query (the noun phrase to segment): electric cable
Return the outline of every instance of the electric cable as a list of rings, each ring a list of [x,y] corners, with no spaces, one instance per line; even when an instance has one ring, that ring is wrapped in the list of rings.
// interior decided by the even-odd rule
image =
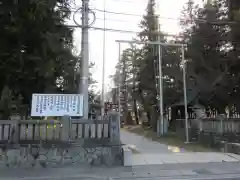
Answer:
[[[88,27],[90,28],[88,29],[97,30],[113,32],[128,33],[137,34],[142,33],[142,32],[130,30],[123,30],[117,29],[107,28],[103,29],[105,28],[90,26],[92,27]],[[175,34],[161,33],[163,36],[176,37],[184,37],[176,34]],[[74,25],[66,25],[70,28],[81,28],[80,26]],[[146,32],[146,34],[156,34],[160,32],[158,32]]]
[[[96,13],[91,9],[88,10],[93,14],[93,21],[87,26],[91,29],[96,30],[108,31],[112,32],[129,33],[135,33],[133,34],[142,33],[140,32],[129,30],[125,30],[109,28],[93,27],[92,25],[95,23],[96,19],[100,19],[101,18],[96,18]],[[232,24],[236,24],[236,22],[225,21],[223,20],[212,22],[208,22],[207,20],[194,18],[195,22],[200,23],[207,23],[215,25],[221,25]],[[71,25],[70,25],[67,27],[74,28],[83,28],[82,25],[77,22],[76,18],[76,14],[80,12],[78,11],[82,12],[82,7],[79,8],[72,8],[72,10],[74,9],[73,16],[73,20],[76,25],[77,26]],[[125,15],[130,16],[134,16],[141,17],[145,15],[126,13],[116,12],[104,10],[94,8],[95,11],[103,12],[113,14]],[[160,19],[179,20],[183,20],[179,18],[174,18],[162,17],[158,15],[154,15],[154,16],[158,16]],[[184,37],[176,34],[169,34],[163,33],[161,34],[165,36],[178,37]],[[152,32],[155,33],[157,32]],[[113,22],[113,19],[112,20]]]
[[[159,14],[149,15],[140,14],[136,14],[121,12],[117,12],[105,10],[97,9],[98,8],[93,8],[94,11],[96,11],[104,13],[104,12],[109,14],[113,14],[127,16],[144,17],[144,16],[147,17],[158,17],[158,19],[164,19],[166,20],[181,21],[185,19],[178,18],[164,17]],[[193,15],[189,15],[191,16],[191,20],[192,22],[197,21],[199,23],[211,23],[215,24],[219,23],[220,25],[221,21],[214,22],[210,22],[204,19],[194,18],[193,19]],[[75,8],[71,8],[74,10],[75,10]],[[234,22],[230,22],[228,23],[232,23]]]
[[[129,16],[133,16],[142,17],[145,15],[135,14],[129,13],[117,12],[105,10],[101,10],[101,9],[94,8],[95,11],[108,13],[109,14],[115,14]],[[147,15],[150,16],[154,16],[158,17],[161,15],[155,14],[153,15]]]
[[[104,12],[108,14],[114,14],[118,15],[133,16],[139,17],[148,16],[143,14],[142,15],[140,14],[134,14],[130,13],[118,12],[111,11],[98,9],[99,8],[91,8],[95,11],[96,11],[104,13]],[[151,17],[151,16],[155,16],[163,19],[167,19],[178,20],[180,19],[172,18],[162,17],[158,14],[154,14],[156,15],[147,15]],[[74,11],[77,9],[75,8],[71,8],[72,11]]]
[[[109,19],[105,19],[105,21],[117,22],[115,23],[119,22],[128,23],[132,23],[134,22],[127,20],[115,19],[111,19],[107,18]],[[104,21],[104,19],[102,18],[96,18],[96,20]]]
[[[239,24],[238,22],[226,20],[221,20],[211,21],[211,22],[205,19],[196,18],[195,19],[191,13],[190,15],[191,21],[199,24],[206,23],[214,25],[226,25],[235,24]],[[142,17],[147,15],[135,14],[129,13],[117,12],[105,10],[94,8],[93,9],[92,7],[91,12],[94,13],[94,17],[96,17],[96,15],[94,11],[96,11],[104,13],[104,12],[109,14],[113,14],[127,16],[129,16]],[[158,17],[160,19],[170,20],[177,21],[183,21],[184,19],[179,18],[163,17],[158,14],[154,14],[156,15],[149,15],[149,17],[154,16]],[[79,9],[81,9],[81,7],[79,8],[72,8],[70,9],[75,11],[74,14],[78,13]]]
[[[109,28],[94,27],[92,26],[96,21],[96,20],[101,18],[96,18],[96,13],[91,9],[88,10],[93,14],[94,18],[93,16],[93,20],[88,26],[88,28],[95,30],[109,31],[112,32],[129,33],[137,34],[142,32],[140,32],[129,30],[125,30]],[[68,25],[68,27],[73,28],[83,28],[82,25],[77,22],[76,18],[76,14],[78,13],[82,13],[82,7],[80,7],[78,8],[72,8],[72,10],[74,9],[73,16],[73,20],[75,24],[76,25]],[[179,37],[178,35],[162,34],[166,36]],[[100,10],[98,11],[105,12],[114,13],[116,13],[115,12]],[[116,12],[117,14],[121,14],[122,13],[118,13]],[[130,15],[132,14],[128,14],[126,15]],[[132,15],[134,15],[133,13]],[[137,16],[139,16],[138,14]]]
[[[205,19],[195,18],[194,19],[193,15],[190,15],[191,21],[199,24],[202,23],[206,23],[214,25],[219,25],[236,24],[240,24],[238,23],[233,21],[223,20],[209,21]],[[115,14],[129,16],[143,17],[144,15],[146,18],[146,15],[135,14],[119,12],[108,11],[106,10],[105,12],[111,14]],[[160,14],[156,14],[154,15],[148,15],[149,17],[154,16],[158,17],[158,19],[163,19],[177,21],[182,21],[186,19],[177,18],[165,17],[158,15]],[[95,11],[103,12],[105,11],[103,10],[94,8]]]

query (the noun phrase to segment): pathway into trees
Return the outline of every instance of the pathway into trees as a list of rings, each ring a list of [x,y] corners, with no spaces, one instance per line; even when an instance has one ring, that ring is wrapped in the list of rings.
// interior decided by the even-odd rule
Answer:
[[[125,130],[122,130],[121,133],[121,139],[123,144],[125,144],[131,149],[135,152],[138,153],[172,153],[172,152],[167,145],[158,143],[159,142],[152,141],[142,136],[135,134],[132,133]]]
[[[132,165],[140,165],[167,164],[190,163],[199,163],[222,162],[240,162],[240,156],[218,152],[189,152],[183,149],[179,149],[178,151],[174,151],[170,146],[153,141],[145,138],[145,137],[131,133],[125,130],[121,130],[121,139],[122,143],[126,145],[132,152]]]

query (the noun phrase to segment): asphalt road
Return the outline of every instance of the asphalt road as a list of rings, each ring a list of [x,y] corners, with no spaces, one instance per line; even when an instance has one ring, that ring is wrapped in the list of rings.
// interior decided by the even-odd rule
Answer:
[[[156,165],[125,167],[76,167],[78,166],[56,168],[26,169],[0,169],[0,180],[66,180],[130,180],[235,180],[240,179],[240,163],[206,163],[178,164]]]
[[[186,177],[170,178],[171,177],[166,178],[162,177],[148,178],[128,178],[123,180],[239,180],[240,178],[239,174],[238,177],[232,178],[234,177],[228,177],[230,178],[225,177],[221,178],[222,177],[200,177],[196,178],[190,177]],[[39,178],[39,180],[45,180],[53,180],[51,179],[60,180],[95,180],[97,179],[93,178],[89,178],[75,177],[64,177],[62,178],[56,178],[58,179],[52,178],[43,178],[45,179]],[[15,178],[11,179],[5,178],[1,178],[1,180],[37,180],[34,178]],[[98,178],[97,180],[119,180],[120,179],[106,178]]]

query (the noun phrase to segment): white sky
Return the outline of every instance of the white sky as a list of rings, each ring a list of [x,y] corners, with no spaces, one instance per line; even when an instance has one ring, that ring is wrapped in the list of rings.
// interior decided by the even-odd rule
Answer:
[[[106,64],[105,77],[105,87],[108,88],[110,83],[108,76],[114,74],[115,70],[115,66],[118,60],[118,46],[115,40],[130,40],[134,37],[136,37],[136,35],[132,33],[106,32],[105,49],[105,60]],[[90,61],[95,62],[96,66],[93,70],[93,77],[99,82],[98,89],[101,89],[102,77],[103,48],[103,31],[94,30],[90,29],[89,34],[89,48],[90,52],[89,55]],[[144,15],[147,4],[148,0],[106,0],[106,9],[107,11]],[[139,32],[141,30],[138,26],[142,18],[141,16],[129,16],[116,14],[112,14],[106,13],[106,28],[119,29],[123,30],[127,30]],[[156,0],[158,9],[156,13],[163,17],[171,18],[175,19],[179,18],[183,5],[189,0]],[[161,18],[160,21],[162,31],[172,34],[178,33],[179,31],[178,21],[174,20]],[[98,9],[103,10],[104,8],[103,0],[90,0],[90,6],[93,10]],[[96,11],[96,21],[93,27],[103,27],[103,20],[104,16],[103,12]],[[76,30],[74,35],[77,48],[80,52],[81,36],[81,30]],[[76,0],[77,7],[81,6],[81,0]],[[195,0],[197,4],[203,0]]]

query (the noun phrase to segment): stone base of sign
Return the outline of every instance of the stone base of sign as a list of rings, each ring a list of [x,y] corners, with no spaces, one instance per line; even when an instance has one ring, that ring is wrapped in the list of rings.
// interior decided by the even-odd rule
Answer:
[[[3,151],[4,150],[0,150],[0,168],[42,168],[55,167],[59,167],[67,165],[96,165],[94,166],[101,165],[111,166],[116,165],[122,165],[122,152],[118,150],[120,148],[108,147],[84,148],[80,147],[72,147],[64,149],[55,148],[49,149],[31,148],[27,148],[11,149]]]
[[[123,146],[123,165],[126,166],[132,166],[132,152],[127,146]]]

